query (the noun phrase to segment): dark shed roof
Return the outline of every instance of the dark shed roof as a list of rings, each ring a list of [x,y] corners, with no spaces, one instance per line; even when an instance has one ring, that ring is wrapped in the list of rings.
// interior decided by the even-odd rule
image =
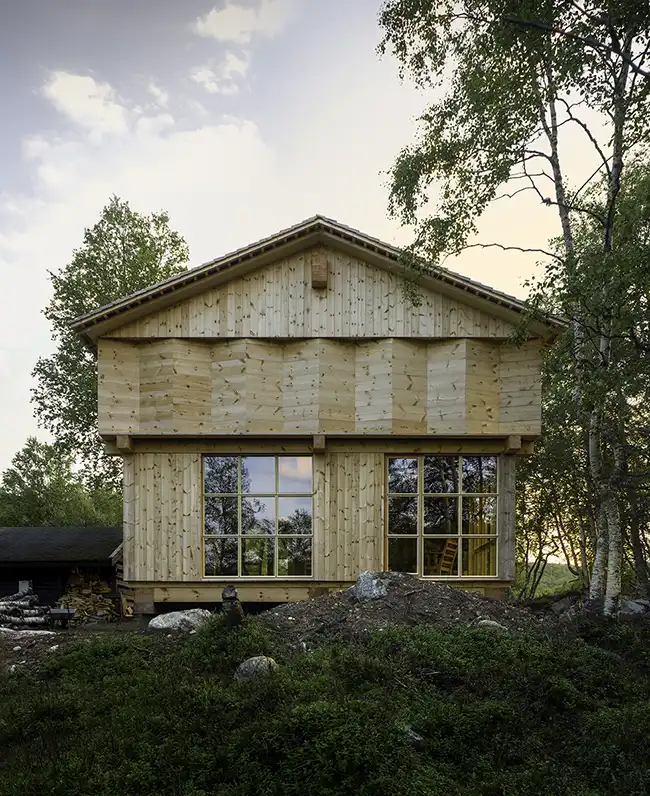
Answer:
[[[32,563],[114,563],[114,558],[122,542],[122,529],[118,527],[20,527],[16,528],[0,528],[0,566],[12,564]]]

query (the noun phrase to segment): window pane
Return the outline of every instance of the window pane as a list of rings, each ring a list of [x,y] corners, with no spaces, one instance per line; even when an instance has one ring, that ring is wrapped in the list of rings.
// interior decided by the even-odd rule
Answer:
[[[292,457],[287,456],[278,458],[279,468],[279,492],[284,493],[294,493],[311,494],[313,490],[312,485],[312,460],[311,456],[296,456]]]
[[[409,459],[403,458],[390,458],[388,464],[388,479],[389,483],[388,490],[391,493],[412,493],[417,492],[418,459],[414,458]]]
[[[272,456],[248,456],[242,458],[242,493],[248,494],[252,493],[257,494],[271,494],[275,493],[275,458]]]
[[[237,538],[207,538],[204,540],[205,562],[205,576],[211,576],[222,575],[237,576],[238,572],[238,542]]]
[[[462,456],[462,465],[463,491],[471,493],[497,493],[497,456]]]
[[[424,497],[424,534],[430,534],[450,535],[458,534],[458,498]]]
[[[278,576],[311,576],[311,559],[312,541],[311,537],[299,537],[297,538],[279,538],[278,543]]]
[[[275,498],[271,497],[267,498],[242,498],[242,534],[255,535],[273,535],[275,532]]]
[[[458,457],[448,456],[428,456],[424,458],[424,470],[423,474],[424,482],[424,493],[459,493],[458,477],[459,463]]]
[[[388,501],[388,534],[417,534],[417,497],[390,497]]]
[[[289,535],[308,535],[312,533],[312,498],[278,498],[278,533]]]
[[[496,498],[490,497],[462,497],[463,505],[462,530],[463,534],[474,534],[483,535],[496,534]]]
[[[205,534],[226,535],[238,535],[237,497],[205,497],[205,503],[204,516]]]
[[[492,576],[496,575],[496,558],[497,546],[496,539],[492,538],[485,539],[477,538],[471,538],[462,540],[462,546],[463,552],[462,557],[463,575],[474,576]]]
[[[389,571],[417,573],[417,539],[413,538],[390,538],[388,541],[388,567]]]
[[[206,493],[232,493],[236,494],[238,491],[238,457],[234,456],[212,456],[204,458],[204,489]]]
[[[249,538],[241,539],[242,549],[242,575],[265,576],[274,575],[274,540],[271,538]]]
[[[426,576],[451,576],[458,575],[458,548],[459,544],[458,537],[445,539],[433,538],[425,538],[423,544],[423,574]]]

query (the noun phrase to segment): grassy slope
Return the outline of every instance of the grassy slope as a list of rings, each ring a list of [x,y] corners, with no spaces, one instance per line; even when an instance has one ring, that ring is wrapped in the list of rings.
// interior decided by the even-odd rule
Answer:
[[[623,625],[584,628],[582,639],[557,640],[512,633],[497,635],[484,630],[401,628],[375,634],[362,641],[333,643],[306,655],[277,647],[251,619],[239,631],[225,632],[216,620],[193,638],[173,644],[164,639],[133,635],[100,639],[47,659],[40,672],[0,677],[0,796],[89,796],[210,795],[247,796],[384,796],[503,794],[510,796],[639,796],[650,791],[650,631]],[[282,666],[274,678],[235,685],[231,678],[238,661],[262,651],[273,653]],[[407,724],[427,739],[424,751],[415,750],[402,729]]]

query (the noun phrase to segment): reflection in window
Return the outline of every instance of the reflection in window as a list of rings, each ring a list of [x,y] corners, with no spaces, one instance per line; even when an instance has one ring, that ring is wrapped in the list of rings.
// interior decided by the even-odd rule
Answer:
[[[421,455],[388,458],[387,531],[388,568],[395,571],[413,572],[427,577],[487,577],[497,575],[497,502],[498,456],[481,456]]]
[[[418,474],[418,460],[415,458],[390,458],[388,466],[388,474],[389,492],[394,493],[412,493],[417,492]]]
[[[312,461],[311,456],[205,456],[204,461],[204,559],[206,576],[230,576],[271,577],[312,576],[312,516],[313,512]]]
[[[388,521],[389,533],[394,534],[413,534],[417,533],[418,510],[418,502],[416,497],[400,497],[390,496],[388,506]]]

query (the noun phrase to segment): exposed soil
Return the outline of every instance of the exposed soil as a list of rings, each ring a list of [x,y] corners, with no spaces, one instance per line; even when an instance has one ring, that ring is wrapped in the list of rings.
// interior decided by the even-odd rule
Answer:
[[[420,624],[446,626],[462,624],[469,625],[481,618],[493,620],[511,630],[549,630],[559,625],[553,614],[535,612],[519,605],[491,599],[438,582],[426,582],[409,575],[394,573],[383,573],[380,578],[387,584],[387,595],[376,599],[358,600],[354,588],[304,602],[283,605],[260,615],[259,620],[279,636],[293,643],[306,642],[318,643],[318,639],[351,638],[372,630],[379,630],[391,624]]]
[[[256,618],[278,638],[293,645],[303,642],[314,645],[334,639],[356,638],[372,630],[380,630],[392,624],[448,626],[473,624],[482,618],[495,621],[509,630],[534,631],[549,631],[567,627],[550,612],[532,611],[521,605],[487,598],[437,582],[422,581],[412,576],[395,573],[383,573],[379,576],[387,588],[387,595],[374,599],[358,599],[353,588],[304,602],[284,604],[259,613]],[[18,668],[36,666],[49,655],[101,634],[136,634],[146,632],[146,623],[135,619],[122,622],[80,624],[48,634],[23,636],[0,633],[0,669],[6,669],[14,665]],[[174,634],[171,643],[175,643],[185,634]]]

